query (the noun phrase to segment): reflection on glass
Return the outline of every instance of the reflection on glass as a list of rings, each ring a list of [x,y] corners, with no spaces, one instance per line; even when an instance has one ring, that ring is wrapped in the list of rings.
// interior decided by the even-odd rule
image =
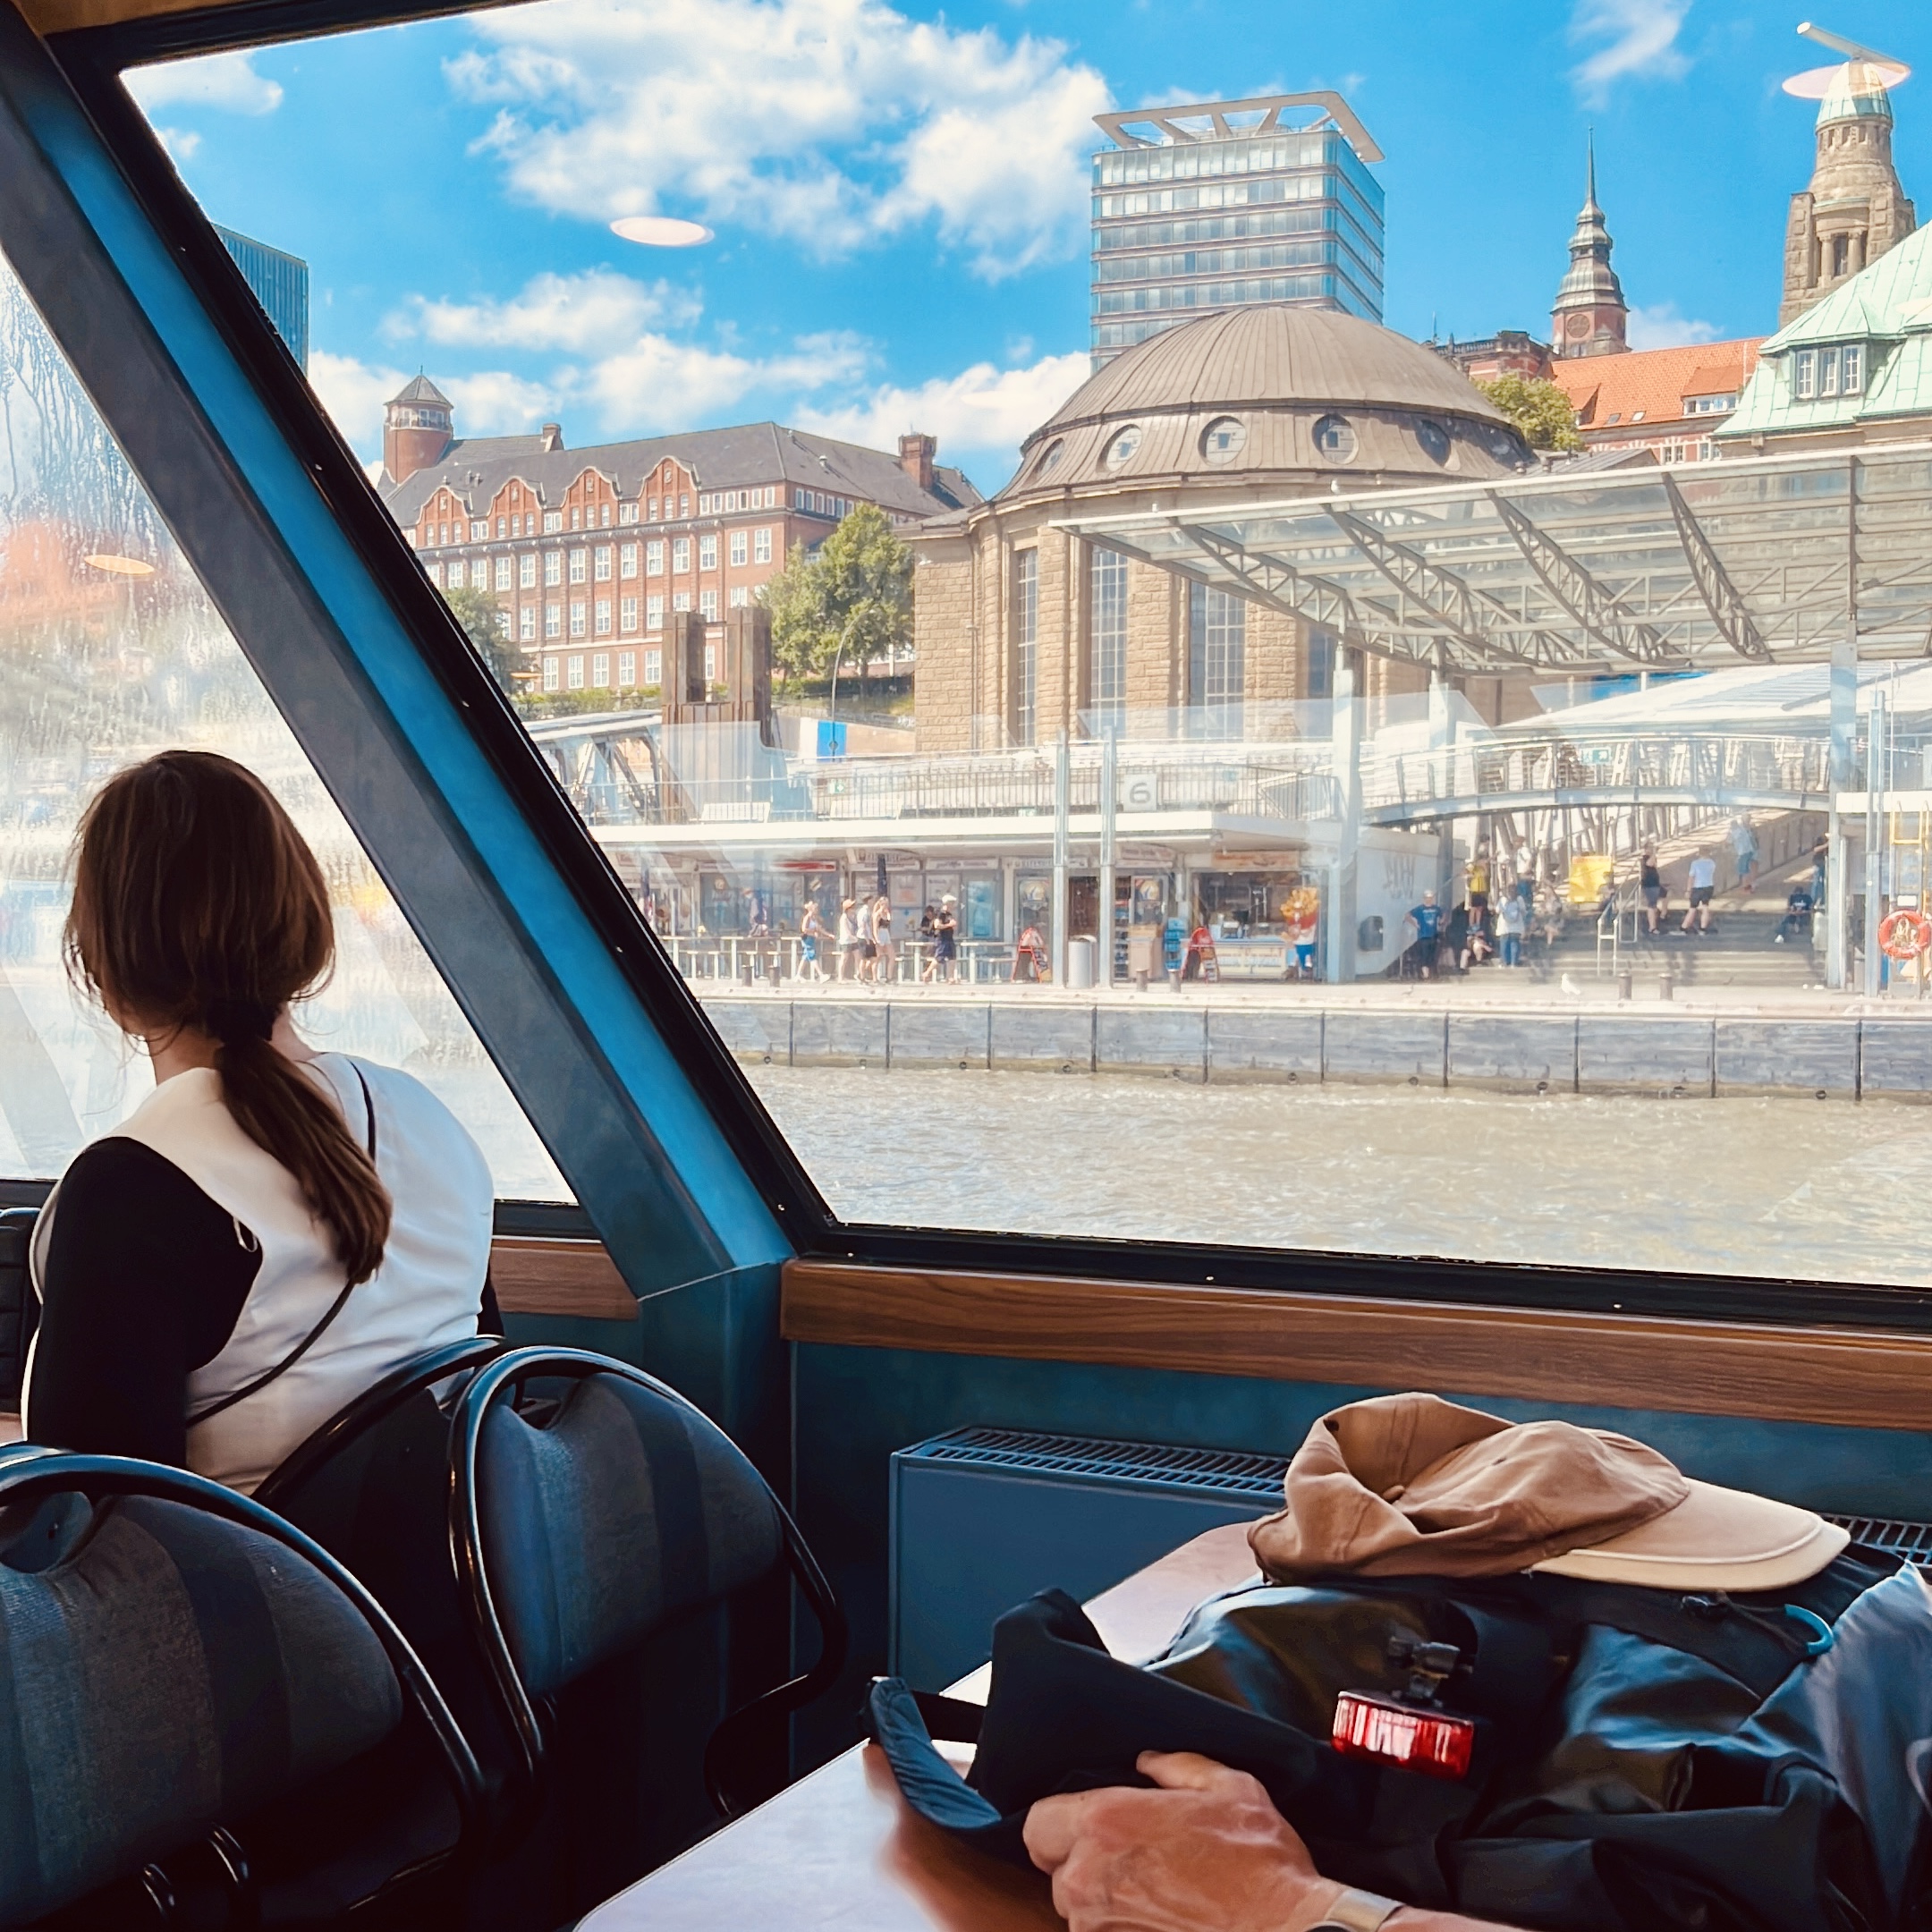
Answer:
[[[216,750],[246,764],[271,785],[321,860],[336,910],[337,964],[333,979],[297,1016],[314,1043],[409,1068],[451,1106],[486,1151],[500,1197],[567,1199],[558,1173],[161,522],[9,270],[0,267],[0,389],[6,445],[0,489],[0,1176],[56,1176],[80,1146],[124,1118],[150,1088],[148,1067],[110,1023],[73,996],[59,962],[69,850],[80,809],[101,781],[125,764],[174,745]]]
[[[850,113],[741,115],[746,85],[771,102],[823,98],[777,7],[733,14],[733,72],[719,80],[708,10],[636,14],[549,1],[253,54],[254,113],[225,113],[194,72],[140,79],[210,215],[302,249],[335,303],[318,318],[315,381],[414,555],[513,697],[533,741],[839,1212],[857,1219],[1516,1260],[1891,1281],[1911,1241],[1870,1177],[1917,1171],[1932,1087],[1932,956],[1891,959],[1878,936],[1932,911],[1932,463],[1906,440],[1777,441],[1726,429],[1764,399],[1757,339],[1567,360],[1528,335],[1441,341],[1384,326],[1380,150],[1337,97],[1267,97],[1109,114],[1188,64],[1179,43],[1092,37],[1027,69],[1000,27],[962,34],[883,1],[823,36]],[[1407,179],[1402,233],[1505,200],[1522,171]],[[644,202],[702,216],[715,250],[611,252]],[[334,100],[403,93],[436,103],[375,155]],[[930,204],[923,160],[972,130],[972,203]],[[1570,228],[1494,222],[1486,247],[1540,249],[1555,294]],[[863,54],[871,40],[920,49],[916,100]],[[1539,415],[1479,365],[1534,366]],[[1712,386],[1691,422],[1665,410],[1692,377]],[[442,191],[453,142],[470,157],[462,197]]]

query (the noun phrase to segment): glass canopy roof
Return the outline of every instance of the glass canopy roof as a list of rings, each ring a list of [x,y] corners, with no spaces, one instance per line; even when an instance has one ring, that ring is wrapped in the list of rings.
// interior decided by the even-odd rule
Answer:
[[[1323,627],[1350,645],[1389,657],[1467,673],[1676,671],[1825,659],[1848,638],[1865,660],[1932,655],[1932,444],[1913,444],[1665,467],[1566,468],[1508,482],[1306,497],[1237,506],[1060,518],[1054,527]]]

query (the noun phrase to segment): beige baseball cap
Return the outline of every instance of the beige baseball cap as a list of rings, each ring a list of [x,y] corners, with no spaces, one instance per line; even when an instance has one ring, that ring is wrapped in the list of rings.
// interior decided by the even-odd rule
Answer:
[[[1253,1526],[1249,1538],[1263,1570],[1281,1582],[1317,1574],[1491,1576],[1526,1571],[1665,1589],[1746,1591],[1785,1588],[1819,1572],[1848,1545],[1849,1534],[1807,1509],[1688,1479],[1660,1452],[1623,1435],[1552,1419],[1516,1424],[1418,1392],[1368,1399],[1330,1412],[1317,1421],[1287,1470],[1284,1509]]]

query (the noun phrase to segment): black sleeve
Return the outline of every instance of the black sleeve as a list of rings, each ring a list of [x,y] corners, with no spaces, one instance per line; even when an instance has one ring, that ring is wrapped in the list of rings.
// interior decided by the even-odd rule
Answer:
[[[55,1198],[40,1285],[43,1305],[26,1410],[34,1442],[83,1453],[123,1454],[184,1466],[187,1377],[217,1355],[234,1326],[261,1261],[255,1240],[166,1158],[131,1139],[108,1138],[83,1150],[71,1165]]]
[[[478,1331],[479,1335],[503,1336],[505,1332],[502,1314],[490,1274],[487,1267],[480,1301]]]

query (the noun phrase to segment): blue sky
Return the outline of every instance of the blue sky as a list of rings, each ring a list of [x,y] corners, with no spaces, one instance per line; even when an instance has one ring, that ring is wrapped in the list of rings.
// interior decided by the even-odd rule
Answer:
[[[1764,332],[1775,326],[1786,199],[1809,175],[1812,107],[1779,91],[1784,76],[1829,58],[1794,35],[1799,9],[1730,0],[1496,0],[1477,11],[1433,0],[976,0],[943,11],[884,0],[541,0],[541,4],[147,71],[135,88],[211,216],[305,257],[312,266],[312,380],[359,453],[377,453],[382,396],[421,365],[456,399],[461,429],[484,435],[560,420],[572,445],[771,416],[886,445],[904,428],[925,428],[988,490],[1004,479],[1020,440],[1086,373],[1088,165],[1097,110],[1326,87],[1343,91],[1386,153],[1389,326],[1412,335],[1545,329],[1580,192],[1585,129],[1596,128],[1600,188],[1640,346]],[[1909,61],[1932,57],[1919,10],[1893,0],[1858,0],[1824,24]],[[1898,91],[1898,161],[1907,191],[1932,199],[1932,72]],[[612,234],[611,219],[646,212],[701,221],[715,239],[690,250],[641,249]]]

